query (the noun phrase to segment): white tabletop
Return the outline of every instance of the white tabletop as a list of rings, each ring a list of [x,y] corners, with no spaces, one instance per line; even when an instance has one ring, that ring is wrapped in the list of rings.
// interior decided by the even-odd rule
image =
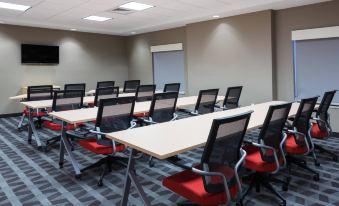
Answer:
[[[164,159],[202,146],[206,143],[213,119],[231,116],[254,110],[251,116],[251,118],[247,129],[254,129],[260,127],[263,123],[270,105],[285,103],[280,101],[273,101],[265,103],[223,111],[213,113],[179,120],[170,122],[147,126],[108,134],[107,137],[124,144],[137,150],[160,159]],[[294,103],[290,112],[290,116],[295,115],[299,104],[298,103]]]
[[[97,109],[96,107],[94,108],[86,108],[75,110],[66,111],[58,112],[53,112],[49,113],[49,115],[55,118],[66,122],[72,124],[82,122],[87,122],[95,120],[97,116]],[[191,105],[195,104],[197,100],[197,96],[192,96],[188,97],[182,97],[178,98],[177,103],[177,107],[180,108]],[[145,113],[149,111],[151,102],[149,101],[145,101],[147,102],[139,102],[135,103],[134,112],[136,114],[141,113]],[[37,105],[33,105],[34,103],[33,102],[28,105],[32,108],[35,108],[39,106]],[[224,96],[218,96],[217,101],[223,100]],[[91,97],[86,97],[89,98]],[[85,98],[84,101],[85,103]],[[45,103],[44,106],[46,105]]]

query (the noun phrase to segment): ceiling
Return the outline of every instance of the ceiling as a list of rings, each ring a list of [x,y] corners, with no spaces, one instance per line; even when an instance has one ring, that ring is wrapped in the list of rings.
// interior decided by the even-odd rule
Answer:
[[[67,30],[74,29],[78,31],[117,35],[127,35],[136,34],[183,26],[189,23],[208,20],[212,19],[213,14],[223,17],[258,11],[270,9],[281,9],[316,3],[328,1],[329,0],[0,0],[3,2],[27,5],[33,7],[24,12],[4,9],[0,9],[0,22],[8,24],[48,28]],[[154,7],[146,10],[135,12],[127,15],[117,14],[110,11],[123,4],[132,1],[153,5]],[[95,22],[81,19],[92,15],[110,17],[113,19],[103,22]]]

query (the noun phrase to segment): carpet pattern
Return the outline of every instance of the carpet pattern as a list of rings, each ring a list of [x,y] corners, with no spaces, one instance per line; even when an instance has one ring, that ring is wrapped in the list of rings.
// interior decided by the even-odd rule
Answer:
[[[116,165],[111,173],[104,178],[104,186],[98,187],[97,182],[100,171],[95,169],[83,173],[81,180],[75,179],[72,167],[66,156],[64,168],[60,169],[58,163],[59,151],[57,146],[46,153],[39,151],[33,141],[32,145],[27,144],[27,131],[19,132],[16,127],[19,121],[18,117],[0,118],[0,205],[112,205],[116,205],[120,203],[126,168]],[[276,185],[277,190],[287,199],[287,205],[299,206],[304,205],[316,206],[339,205],[339,163],[333,162],[327,155],[317,153],[321,166],[315,169],[320,173],[320,182],[312,181],[312,175],[296,167],[292,168],[292,178],[288,192],[282,192],[280,186]],[[162,179],[181,170],[181,169],[164,161],[155,160],[155,165],[152,169],[148,165],[148,156],[138,160],[136,164],[137,175],[140,179],[146,193],[149,197],[152,205],[165,206],[170,206],[185,200],[162,186]],[[256,205],[278,205],[279,201],[264,189],[260,193],[256,193],[254,189],[244,203],[249,206]],[[84,167],[101,158],[75,145],[74,154],[79,163],[80,167]],[[180,155],[187,163],[195,163],[199,162],[203,149],[200,148]],[[339,138],[332,137],[327,141],[321,143],[339,154]],[[129,199],[129,205],[143,205],[133,187]],[[45,129],[38,129],[39,133],[45,140],[59,133]],[[258,131],[247,134],[247,138],[254,138]],[[314,168],[310,158],[309,165]]]

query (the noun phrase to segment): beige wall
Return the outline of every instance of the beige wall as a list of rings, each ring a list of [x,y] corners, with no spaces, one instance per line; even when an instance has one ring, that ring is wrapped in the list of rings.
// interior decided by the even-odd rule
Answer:
[[[325,3],[306,6],[275,11],[275,29],[276,49],[275,51],[276,55],[275,59],[276,63],[277,79],[277,98],[283,100],[293,100],[294,93],[293,66],[291,39],[291,31],[294,30],[315,28],[331,26],[339,26],[339,0]],[[332,119],[332,125],[335,131],[339,131],[339,109],[331,109]]]
[[[153,77],[152,54],[149,48],[152,46],[166,44],[179,43],[183,43],[185,48],[186,43],[185,28],[181,26],[181,28],[172,29],[155,32],[149,33],[133,36],[128,38],[127,45],[128,60],[129,74],[129,79],[140,79],[142,84],[153,84]]]
[[[11,101],[7,98],[18,93],[22,85],[28,85],[49,84],[53,83],[61,86],[65,83],[87,83],[87,87],[91,89],[95,88],[96,82],[103,80],[116,80],[118,84],[122,85],[122,81],[128,78],[128,71],[125,44],[125,37],[121,37],[75,32],[22,27],[16,26],[0,25],[0,86],[1,90],[0,94],[0,114],[15,113],[21,110],[18,102]],[[21,43],[60,45],[60,64],[55,66],[21,65],[21,52],[20,47]]]
[[[244,105],[272,100],[272,65],[271,22],[271,11],[265,11],[256,13],[248,14],[188,25],[186,33],[187,43],[187,55],[188,85],[190,94],[197,94],[200,89],[213,88],[220,88],[220,94],[225,94],[227,87],[232,86],[243,85],[244,87],[240,103]]]
[[[128,45],[129,79],[141,79],[143,83],[153,83],[152,64],[152,56],[150,50],[150,46],[154,45],[176,43],[180,42],[184,43],[184,47],[186,58],[186,74],[188,90],[189,94],[196,94],[200,89],[213,88],[221,88],[220,94],[224,94],[227,87],[234,85],[244,85],[244,94],[240,104],[247,104],[266,101],[272,99],[272,55],[271,32],[271,11],[265,11],[256,13],[243,15],[211,21],[190,24],[185,27],[133,36],[128,38]]]

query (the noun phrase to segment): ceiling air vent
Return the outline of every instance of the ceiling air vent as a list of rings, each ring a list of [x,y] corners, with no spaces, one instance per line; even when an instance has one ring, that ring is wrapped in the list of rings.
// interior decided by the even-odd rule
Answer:
[[[126,15],[136,12],[134,10],[130,10],[121,8],[117,8],[109,11],[111,11],[111,12],[124,15]]]

